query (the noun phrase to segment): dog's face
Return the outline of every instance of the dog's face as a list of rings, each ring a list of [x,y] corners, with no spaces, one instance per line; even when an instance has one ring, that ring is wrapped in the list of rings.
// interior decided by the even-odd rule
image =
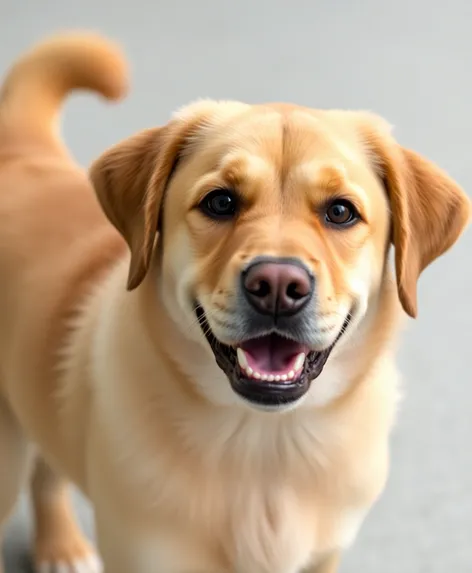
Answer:
[[[434,166],[393,142],[382,120],[369,115],[344,112],[317,112],[285,105],[249,106],[243,104],[202,102],[185,109],[168,126],[141,134],[107,152],[92,168],[92,177],[105,212],[127,240],[132,252],[129,288],[138,287],[151,263],[159,266],[160,296],[184,334],[210,347],[234,394],[259,407],[277,407],[297,404],[320,374],[334,348],[355,332],[377,300],[384,280],[386,259],[392,236],[396,249],[397,283],[402,304],[412,316],[416,311],[415,281],[422,269],[455,241],[469,217],[469,201],[459,188]],[[159,228],[159,245],[154,251],[155,235]]]
[[[337,133],[314,115],[303,111],[260,108],[249,110],[210,129],[180,163],[169,183],[162,222],[163,255],[161,276],[167,308],[182,310],[180,322],[189,333],[197,333],[190,326],[196,315],[219,364],[228,377],[235,392],[248,400],[265,406],[296,401],[303,396],[322,369],[332,350],[344,331],[354,327],[366,312],[369,297],[378,289],[382,274],[389,231],[388,203],[382,186],[354,145],[351,150]]]

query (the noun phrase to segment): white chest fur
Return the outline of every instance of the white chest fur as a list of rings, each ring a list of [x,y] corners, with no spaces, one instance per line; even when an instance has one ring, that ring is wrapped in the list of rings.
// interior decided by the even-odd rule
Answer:
[[[320,428],[306,415],[288,413],[283,424],[272,415],[228,417],[228,412],[187,426],[185,418],[180,421],[179,442],[184,445],[177,455],[175,443],[161,457],[158,452],[144,452],[144,443],[113,433],[120,443],[121,459],[126,465],[112,472],[126,480],[125,490],[132,493],[136,514],[146,513],[146,536],[140,535],[140,564],[137,573],[159,570],[173,573],[299,573],[309,565],[315,564],[327,552],[350,545],[378,488],[372,488],[372,461],[352,465],[344,458],[350,447],[341,432],[337,437],[325,426],[323,436],[318,433]],[[367,476],[358,468],[363,466],[367,468]]]
[[[284,496],[282,501],[278,505],[281,521],[275,529],[259,511],[261,507],[260,499],[254,500],[248,499],[245,503],[246,512],[243,516],[238,510],[239,517],[232,532],[224,531],[230,536],[219,540],[219,545],[227,550],[223,562],[215,557],[215,552],[209,551],[203,544],[198,545],[199,538],[184,531],[164,530],[145,544],[141,543],[139,548],[141,566],[139,573],[162,571],[170,573],[300,573],[310,566],[315,566],[326,552],[326,546],[321,547],[317,543],[317,536],[313,526],[313,520],[291,500]],[[331,549],[346,547],[347,542],[352,540],[360,525],[366,512],[360,512],[340,515],[338,526],[334,531],[329,544]]]
[[[139,330],[111,328],[103,321],[106,336],[97,333],[104,343],[94,360],[95,399],[100,416],[100,430],[106,438],[105,451],[110,452],[106,474],[118,482],[116,488],[105,482],[95,489],[108,498],[109,515],[114,514],[113,525],[133,520],[139,533],[133,542],[139,560],[131,569],[137,573],[149,573],[160,570],[170,573],[298,573],[332,550],[345,547],[352,542],[366,512],[383,487],[387,469],[387,439],[396,403],[396,377],[388,356],[383,363],[379,377],[372,371],[344,406],[324,407],[327,397],[283,414],[256,412],[242,408],[216,365],[198,348],[175,346],[186,359],[188,377],[197,382],[201,395],[212,397],[202,401],[181,389],[180,373],[167,371],[166,363],[158,359],[147,337]],[[317,383],[339,391],[353,365],[349,362],[343,367],[340,360],[338,367],[327,368]]]

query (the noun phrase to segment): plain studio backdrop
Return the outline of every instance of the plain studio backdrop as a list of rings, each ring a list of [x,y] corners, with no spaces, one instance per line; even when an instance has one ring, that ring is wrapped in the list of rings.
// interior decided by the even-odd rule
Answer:
[[[472,2],[466,0],[189,0],[79,0],[0,0],[0,74],[23,50],[52,32],[71,28],[94,29],[120,41],[132,64],[132,92],[122,104],[108,105],[86,95],[74,96],[65,109],[63,133],[79,162],[85,166],[111,144],[143,128],[165,123],[174,109],[199,97],[240,99],[249,102],[290,101],[309,106],[369,109],[383,115],[393,124],[399,141],[436,161],[468,190],[472,185]],[[369,516],[353,548],[345,554],[342,573],[466,573],[472,571],[472,389],[470,369],[472,318],[472,232],[466,232],[457,246],[425,272],[419,283],[419,320],[410,322],[402,340],[399,362],[404,376],[404,399],[392,442],[392,470],[386,491]],[[27,505],[24,500],[7,533],[7,573],[27,571],[26,548],[31,531]],[[88,531],[92,531],[90,508],[77,496],[79,514]]]

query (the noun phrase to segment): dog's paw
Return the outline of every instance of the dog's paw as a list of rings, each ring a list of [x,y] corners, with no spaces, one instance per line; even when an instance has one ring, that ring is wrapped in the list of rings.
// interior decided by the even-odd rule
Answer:
[[[35,565],[36,573],[102,573],[103,569],[102,562],[96,553],[86,541],[82,540],[75,540],[75,543],[69,545],[54,544],[48,547],[45,546],[37,547],[35,558]]]
[[[66,560],[46,561],[38,562],[36,566],[36,573],[102,573],[103,569],[101,561],[97,555],[92,553],[85,557],[72,560]]]

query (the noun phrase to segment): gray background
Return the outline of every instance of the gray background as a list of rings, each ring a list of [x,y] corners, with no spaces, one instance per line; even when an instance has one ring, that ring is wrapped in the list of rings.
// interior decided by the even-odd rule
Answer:
[[[469,190],[472,185],[472,3],[468,0],[304,0],[207,0],[189,1],[43,0],[0,0],[0,73],[26,47],[51,32],[70,27],[90,28],[105,32],[122,43],[133,65],[133,90],[128,100],[116,107],[106,107],[96,99],[82,95],[72,98],[66,110],[64,131],[67,142],[84,165],[112,143],[140,129],[164,122],[175,108],[197,97],[242,99],[250,102],[285,100],[316,107],[368,108],[386,116],[396,127],[397,139],[441,164]],[[405,398],[393,441],[393,468],[386,492],[369,517],[354,548],[345,555],[342,573],[463,573],[472,572],[472,387],[469,369],[470,351],[466,340],[472,329],[471,301],[472,285],[471,255],[472,236],[469,231],[451,253],[427,270],[420,281],[420,316],[405,333],[399,360],[405,376]],[[8,573],[23,571],[30,528],[25,502],[9,528],[6,547]],[[79,503],[80,514],[90,531],[91,518],[87,505]]]

